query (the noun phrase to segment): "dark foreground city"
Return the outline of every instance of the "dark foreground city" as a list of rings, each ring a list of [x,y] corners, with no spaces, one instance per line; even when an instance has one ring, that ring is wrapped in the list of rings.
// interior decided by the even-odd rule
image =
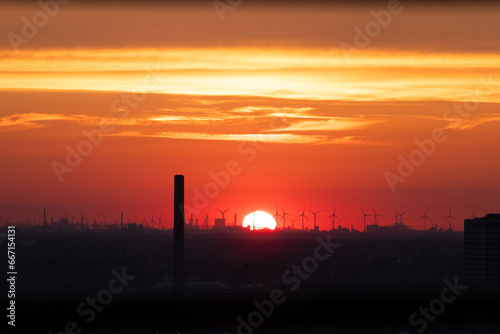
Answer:
[[[436,231],[408,231],[404,233],[380,234],[363,233],[336,237],[337,231],[309,232],[227,230],[187,231],[185,238],[185,281],[182,298],[175,295],[172,282],[173,258],[173,230],[152,233],[124,230],[114,232],[34,230],[17,228],[16,328],[32,333],[185,333],[423,333],[496,333],[499,324],[495,308],[490,305],[499,295],[481,295],[467,284],[464,275],[464,232]]]

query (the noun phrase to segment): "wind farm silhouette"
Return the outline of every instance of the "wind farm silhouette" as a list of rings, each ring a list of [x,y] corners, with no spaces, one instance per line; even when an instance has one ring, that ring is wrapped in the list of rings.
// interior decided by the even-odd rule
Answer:
[[[431,219],[426,208],[422,216],[415,215],[404,218],[413,212],[407,209],[401,212],[392,211],[394,217],[392,222],[388,220],[384,221],[384,215],[372,207],[372,213],[368,213],[361,207],[361,218],[362,230],[357,230],[352,222],[345,222],[345,227],[341,226],[342,221],[337,214],[338,210],[336,205],[330,215],[323,214],[329,220],[328,224],[320,224],[320,215],[326,210],[322,209],[314,211],[303,206],[302,211],[297,214],[284,209],[284,205],[277,205],[274,217],[276,224],[275,231],[331,231],[336,230],[367,233],[384,230],[387,232],[410,231],[454,231],[456,219],[452,214],[451,207],[442,221],[444,225],[448,225],[447,229],[439,228],[439,222]],[[172,228],[172,223],[161,214],[157,215],[152,214],[150,219],[144,218],[138,223],[139,219],[124,219],[124,211],[119,213],[121,219],[114,219],[112,215],[102,215],[103,219],[92,217],[93,223],[89,224],[89,217],[82,214],[79,220],[75,220],[76,216],[70,219],[65,215],[58,216],[55,220],[52,216],[49,223],[46,218],[46,211],[45,207],[43,219],[38,221],[32,218],[25,221],[19,221],[17,225],[35,229],[40,228],[47,230],[70,230],[102,232],[136,230],[153,232],[166,231]],[[231,212],[230,206],[223,210],[215,209],[220,214],[220,218],[211,219],[210,210],[198,215],[185,211],[185,222],[188,230],[213,230],[218,223],[218,229],[238,231],[234,228],[242,228],[242,220],[237,221],[236,217],[244,217],[257,211],[250,205],[250,212]],[[227,213],[234,213],[234,219],[232,223],[227,221]],[[2,220],[0,227],[10,225],[10,221]],[[300,217],[300,228],[295,227],[295,223]],[[467,219],[476,218],[474,208],[472,214]],[[203,221],[201,225],[197,224],[199,220]],[[409,224],[405,224],[407,220],[411,220]]]

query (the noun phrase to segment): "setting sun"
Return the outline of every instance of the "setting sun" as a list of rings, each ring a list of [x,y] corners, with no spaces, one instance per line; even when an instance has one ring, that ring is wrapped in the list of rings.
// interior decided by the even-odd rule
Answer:
[[[243,223],[243,227],[250,227],[251,230],[256,229],[256,230],[263,229],[270,229],[274,230],[276,228],[277,224],[274,218],[269,214],[265,212],[261,211],[256,211],[249,214],[244,218]]]

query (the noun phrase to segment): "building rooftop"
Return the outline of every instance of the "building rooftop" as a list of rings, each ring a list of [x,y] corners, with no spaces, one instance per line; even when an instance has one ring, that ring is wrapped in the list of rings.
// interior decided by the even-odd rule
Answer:
[[[480,217],[465,219],[465,221],[483,221],[496,220],[500,221],[500,214],[498,213],[489,213],[488,215],[487,213],[485,217]]]

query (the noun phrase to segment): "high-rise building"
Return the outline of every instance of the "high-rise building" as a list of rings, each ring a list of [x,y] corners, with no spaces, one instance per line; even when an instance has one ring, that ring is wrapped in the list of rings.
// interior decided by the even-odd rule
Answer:
[[[486,295],[494,295],[498,296],[500,293],[500,214],[488,214],[483,218],[465,219],[464,224],[465,269],[465,275],[468,287],[473,292]]]

